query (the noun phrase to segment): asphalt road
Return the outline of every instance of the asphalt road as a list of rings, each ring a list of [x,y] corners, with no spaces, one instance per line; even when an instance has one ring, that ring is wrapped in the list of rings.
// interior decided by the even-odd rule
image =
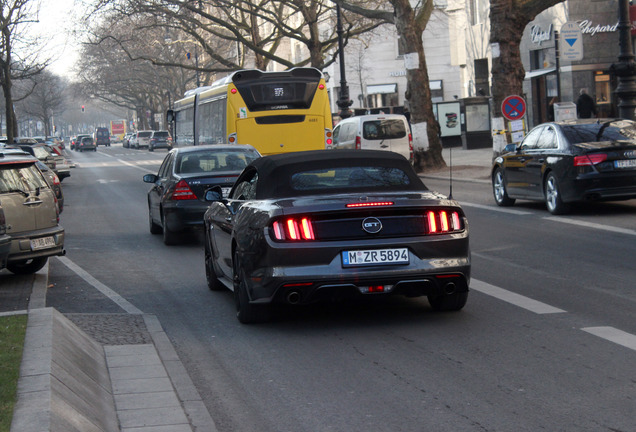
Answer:
[[[495,207],[488,184],[455,182],[452,195],[464,205],[470,224],[473,259],[473,280],[467,306],[459,313],[433,313],[425,299],[395,299],[315,306],[284,311],[279,320],[268,324],[247,326],[237,323],[231,292],[211,292],[206,288],[201,238],[193,234],[182,246],[168,247],[148,229],[146,193],[150,186],[140,181],[144,173],[156,172],[166,151],[128,150],[118,145],[91,153],[71,153],[78,166],[64,182],[65,208],[61,221],[66,230],[67,257],[51,259],[47,304],[65,313],[124,313],[125,304],[113,302],[115,292],[143,312],[157,315],[221,432],[382,431],[636,431],[636,322],[633,318],[636,307],[636,201],[582,207],[566,217],[551,217],[541,204],[521,203],[507,210]],[[428,187],[448,192],[448,182],[426,179]]]

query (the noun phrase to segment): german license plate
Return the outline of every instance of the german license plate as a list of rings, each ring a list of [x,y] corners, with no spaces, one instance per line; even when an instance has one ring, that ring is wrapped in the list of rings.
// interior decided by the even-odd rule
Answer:
[[[223,198],[224,197],[228,197],[231,190],[231,187],[222,187]]]
[[[636,168],[636,159],[629,159],[627,160],[618,160],[614,161],[615,167],[618,168]]]
[[[48,248],[56,246],[54,238],[51,236],[47,237],[32,239],[31,242],[31,246],[32,250],[36,250]]]
[[[374,265],[409,264],[409,256],[407,248],[393,248],[391,249],[359,250],[351,251],[343,251],[341,254],[343,267]]]

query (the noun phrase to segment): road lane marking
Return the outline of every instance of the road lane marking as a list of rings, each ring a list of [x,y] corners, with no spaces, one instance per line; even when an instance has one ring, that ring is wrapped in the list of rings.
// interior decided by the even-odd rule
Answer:
[[[65,265],[84,280],[95,288],[112,301],[118,305],[128,313],[131,314],[143,314],[143,312],[111,289],[99,281],[68,258],[66,257],[57,257],[59,261]]]
[[[590,327],[582,328],[581,330],[625,347],[636,351],[636,335],[631,334],[615,328],[607,326],[602,327]]]
[[[470,289],[481,292],[522,308],[535,313],[540,314],[565,313],[566,311],[524,296],[475,279],[471,279],[470,285]]]
[[[144,173],[148,173],[150,172],[148,168],[145,168],[130,162],[125,161],[114,156],[103,153],[101,154],[104,156],[108,156],[106,157],[112,158],[120,162],[125,165],[138,169],[144,172]],[[144,164],[151,165],[161,164],[162,160],[150,160],[149,161],[145,161],[141,162]]]
[[[629,229],[604,225],[590,222],[575,220],[575,219],[560,217],[544,217],[546,220],[564,223],[586,227],[601,230],[613,232],[623,234],[629,235],[636,236],[636,230]]]
[[[503,208],[495,206],[478,204],[465,202],[460,201],[460,205],[463,207],[472,207],[480,209],[488,210],[517,215],[531,215],[534,213],[528,211],[516,210],[508,208]]]

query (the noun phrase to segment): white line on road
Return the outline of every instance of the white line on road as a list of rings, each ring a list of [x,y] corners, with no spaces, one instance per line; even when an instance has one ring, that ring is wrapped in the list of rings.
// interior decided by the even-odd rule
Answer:
[[[511,214],[518,215],[529,215],[534,214],[531,212],[511,209],[509,208],[503,208],[495,206],[478,204],[459,201],[462,207],[472,207],[487,210],[494,211]]]
[[[96,279],[76,264],[66,257],[57,257],[60,262],[61,262],[83,279],[123,309],[130,314],[143,314],[143,312],[137,308],[117,293]]]
[[[145,173],[150,173],[151,171],[147,168],[142,167],[133,163],[128,162],[111,155],[103,153],[100,153],[104,156],[115,159],[123,164],[140,170],[144,172]],[[156,163],[160,164],[162,161],[160,160]],[[148,163],[150,161],[144,161],[144,163]]]
[[[473,279],[471,279],[470,286],[471,289],[481,292],[530,311],[539,314],[564,313],[566,311],[515,293],[481,281]]]
[[[636,335],[631,334],[615,328],[611,327],[604,327],[592,327],[582,328],[582,330],[594,335],[612,342],[623,346],[636,351]]]
[[[571,224],[596,229],[613,232],[635,236],[636,236],[636,230],[627,229],[594,223],[567,218],[561,217],[545,217],[544,219],[552,221]]]

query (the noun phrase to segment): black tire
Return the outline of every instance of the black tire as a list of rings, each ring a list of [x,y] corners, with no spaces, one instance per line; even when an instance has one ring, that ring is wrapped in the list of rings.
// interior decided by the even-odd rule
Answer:
[[[511,206],[515,203],[515,199],[510,198],[508,195],[505,183],[505,177],[503,169],[497,168],[492,178],[492,182],[493,194],[495,201],[497,205],[502,207]]]
[[[149,227],[150,233],[154,235],[157,234],[161,234],[163,230],[161,226],[153,221],[150,209],[150,203],[149,206],[148,210],[149,218]]]
[[[39,257],[28,260],[18,261],[12,262],[7,264],[7,269],[15,274],[32,274],[42,269],[47,262],[48,257]]]
[[[149,146],[148,150],[150,151],[148,152],[154,152],[154,148],[150,146]]]
[[[162,215],[162,221],[163,227],[162,231],[163,235],[163,241],[165,245],[170,246],[178,244],[179,240],[179,236],[177,232],[172,231],[167,227],[166,222],[165,215]]]
[[[546,206],[549,212],[554,215],[561,215],[567,213],[571,207],[562,201],[558,181],[554,173],[550,172],[547,176],[544,185],[544,194]]]
[[[234,295],[237,313],[237,319],[243,324],[249,324],[265,322],[271,320],[271,309],[269,305],[257,305],[250,303],[245,280],[245,275],[238,263],[237,258],[235,254],[234,267]]]
[[[204,258],[206,278],[207,283],[208,287],[211,291],[221,291],[225,289],[225,287],[218,279],[215,271],[213,265],[213,260],[211,251],[209,245],[209,236],[206,231],[204,242],[205,240],[204,249]]]
[[[441,312],[458,311],[462,309],[465,305],[467,301],[468,292],[456,292],[452,294],[446,294],[439,296],[433,296],[429,295],[428,298],[430,304],[433,310]]]

